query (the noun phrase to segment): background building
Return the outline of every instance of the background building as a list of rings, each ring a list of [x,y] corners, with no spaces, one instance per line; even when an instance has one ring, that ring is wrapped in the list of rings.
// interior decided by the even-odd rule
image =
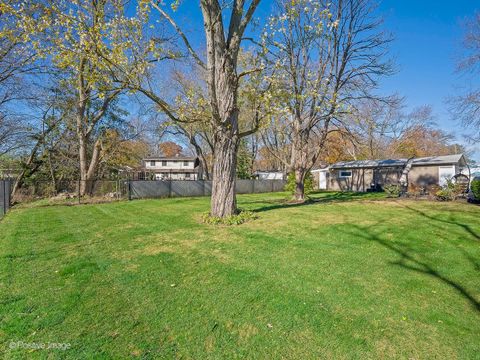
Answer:
[[[197,157],[186,157],[182,156],[170,157],[154,157],[143,158],[142,163],[142,167],[135,172],[134,179],[143,180],[199,180],[203,179],[203,176],[201,164]]]

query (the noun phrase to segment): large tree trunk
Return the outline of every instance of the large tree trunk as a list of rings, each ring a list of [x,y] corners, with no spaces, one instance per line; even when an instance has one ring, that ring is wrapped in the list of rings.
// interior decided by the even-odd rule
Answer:
[[[84,134],[78,133],[79,143],[79,150],[80,172],[80,196],[92,195],[95,175],[96,173],[100,157],[101,147],[101,140],[99,139],[95,142],[91,159],[88,162],[87,152],[87,148],[88,138],[83,135]]]
[[[161,6],[153,5],[175,28],[184,42],[188,50],[198,64],[206,71],[210,105],[212,112],[212,125],[215,130],[214,141],[214,156],[211,210],[211,216],[226,217],[236,214],[235,182],[236,174],[236,158],[239,138],[237,97],[238,87],[237,63],[242,39],[247,26],[251,20],[260,0],[252,0],[248,6],[244,1],[235,1],[232,5],[232,10],[228,27],[224,27],[223,17],[225,9],[218,0],[201,0],[200,5],[204,22],[204,27],[206,38],[207,64],[203,62],[194,51],[185,35],[174,21],[162,10]],[[165,110],[165,104],[161,107]]]
[[[237,72],[237,63],[242,39],[247,26],[251,21],[255,11],[261,0],[251,0],[247,6],[244,1],[233,1],[229,25],[224,27],[224,13],[226,9],[223,3],[216,0],[201,0],[200,4],[206,38],[206,46],[207,60],[205,64],[192,47],[184,33],[171,17],[164,11],[160,2],[152,2],[152,6],[157,9],[168,22],[173,26],[197,64],[206,71],[210,106],[212,112],[211,121],[212,128],[215,129],[213,177],[211,205],[211,216],[226,217],[236,214],[235,184],[236,172],[236,158],[239,138],[237,97],[239,76]],[[137,87],[136,89],[141,91],[155,101],[174,121],[178,120],[164,101],[149,91]]]
[[[217,126],[214,143],[214,156],[211,205],[211,215],[217,217],[227,217],[237,214],[235,189],[236,177],[237,154],[239,141],[238,136],[238,111],[236,108],[236,86],[235,81],[230,78],[221,83],[226,89],[219,98],[220,118],[223,120]],[[231,74],[231,77],[235,75]]]
[[[236,180],[236,172],[237,152],[238,142],[236,136],[232,137],[225,128],[217,134],[215,145],[212,188],[211,205],[211,215],[217,217],[224,217],[231,216],[237,213],[235,188]]]
[[[306,171],[303,169],[296,169],[295,172],[295,185],[294,200],[298,202],[302,202],[305,201],[305,194],[304,183],[306,175]]]
[[[308,154],[307,149],[308,143],[305,139],[305,136],[303,132],[297,129],[292,146],[292,160],[291,158],[292,169],[295,175],[295,190],[293,196],[293,200],[297,202],[301,202],[305,201],[305,194],[304,183],[307,171]],[[297,128],[301,127],[300,126],[300,122],[297,123]]]
[[[235,188],[238,141],[238,120],[239,112],[237,104],[238,79],[236,68],[236,54],[232,54],[225,43],[223,25],[220,20],[221,16],[221,10],[216,2],[212,2],[208,7],[202,9],[207,23],[207,39],[208,79],[210,102],[212,110],[212,122],[215,128],[214,143],[214,156],[211,207],[211,216],[224,218],[237,214]]]
[[[80,182],[79,186],[80,186],[79,192],[80,196],[85,196],[87,187],[87,140],[83,134],[79,132],[78,134],[79,146],[79,152]]]

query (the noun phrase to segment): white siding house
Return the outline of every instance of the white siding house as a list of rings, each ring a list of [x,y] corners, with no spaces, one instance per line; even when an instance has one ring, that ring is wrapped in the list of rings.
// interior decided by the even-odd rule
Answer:
[[[202,170],[199,159],[195,157],[184,157],[179,156],[175,157],[149,157],[142,160],[143,165],[141,173],[137,174],[139,179],[170,180],[198,180],[202,179]]]
[[[284,180],[285,176],[284,176],[283,172],[277,171],[256,171],[254,174],[255,178],[259,179],[260,180]]]

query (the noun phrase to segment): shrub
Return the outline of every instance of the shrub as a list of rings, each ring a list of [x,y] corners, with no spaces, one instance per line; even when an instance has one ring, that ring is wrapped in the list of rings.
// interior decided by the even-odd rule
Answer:
[[[400,196],[401,191],[401,187],[400,185],[390,184],[389,185],[385,185],[383,188],[389,198],[395,198]]]
[[[474,197],[476,200],[480,200],[480,180],[478,179],[476,179],[472,181],[470,186]]]
[[[314,183],[312,174],[309,171],[305,177],[304,184],[304,191],[305,195],[307,195],[311,193],[314,189]],[[287,191],[293,194],[295,193],[296,184],[295,179],[295,175],[292,171],[292,173],[288,174],[287,180],[287,184],[285,186],[285,191]]]
[[[454,200],[454,196],[452,190],[448,188],[445,188],[438,190],[435,194],[437,200],[442,201],[449,201]]]
[[[235,225],[239,225],[248,221],[254,220],[258,218],[256,214],[250,211],[241,211],[237,214],[224,218],[211,216],[210,213],[205,213],[202,217],[202,221],[207,224],[214,225],[229,225],[227,226]]]
[[[463,193],[463,190],[461,185],[460,184],[456,184],[451,180],[447,180],[447,183],[439,190],[435,193],[437,200],[444,201],[450,201],[454,200]]]

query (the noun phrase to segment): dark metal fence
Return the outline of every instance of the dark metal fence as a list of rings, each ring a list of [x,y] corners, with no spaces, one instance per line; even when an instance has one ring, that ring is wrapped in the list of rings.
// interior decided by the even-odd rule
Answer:
[[[174,197],[186,197],[211,196],[212,181],[196,180],[198,181],[166,180],[159,181],[128,181],[128,199]],[[282,180],[236,180],[236,192],[239,194],[262,193],[283,191],[286,181]]]
[[[11,201],[10,197],[11,189],[11,181],[9,180],[0,180],[0,218],[4,216],[6,214],[10,207]]]
[[[113,201],[122,199],[127,196],[127,190],[125,181],[119,180],[94,180],[90,181],[70,180],[63,180],[53,183],[50,181],[42,181],[36,180],[27,182],[20,187],[15,194],[14,199],[15,202],[26,202],[44,199],[48,199],[54,202],[74,202],[85,203],[95,201]]]
[[[64,180],[53,183],[49,181],[37,181],[25,182],[16,192],[13,201],[17,203],[36,201],[45,199],[50,204],[64,203],[68,204],[106,202],[130,199],[180,197],[189,197],[210,196],[212,191],[212,182],[200,180],[105,180],[80,181],[76,180]],[[236,194],[262,193],[283,191],[286,181],[282,180],[236,180]],[[10,204],[10,185],[8,193]]]

